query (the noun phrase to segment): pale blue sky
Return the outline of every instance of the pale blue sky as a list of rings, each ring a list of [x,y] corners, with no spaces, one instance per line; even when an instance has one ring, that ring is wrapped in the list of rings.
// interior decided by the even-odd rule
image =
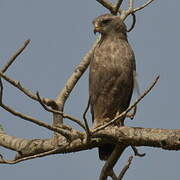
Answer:
[[[74,1],[44,0],[0,0],[0,65],[2,66],[13,53],[22,45],[25,40],[30,38],[31,42],[27,49],[18,58],[15,64],[8,70],[7,74],[20,82],[34,92],[39,91],[43,97],[55,98],[59,91],[64,85],[74,68],[89,49],[96,38],[92,31],[92,19],[97,16],[107,11],[94,0],[78,0]],[[137,13],[137,23],[135,29],[129,35],[129,40],[132,45],[136,56],[138,76],[141,91],[149,85],[158,73],[161,77],[159,83],[147,97],[142,101],[138,107],[138,112],[134,121],[127,121],[128,126],[152,127],[178,129],[180,128],[179,112],[180,108],[180,81],[179,76],[180,58],[179,54],[180,50],[180,33],[179,13],[180,1],[176,0],[171,1],[157,0],[148,7]],[[51,179],[70,180],[70,179],[87,180],[98,179],[99,173],[103,163],[98,159],[97,150],[95,149],[83,152],[73,153],[65,155],[55,155],[39,159],[27,161],[14,165],[0,165],[0,176],[3,180],[18,179],[40,179],[47,180]],[[135,158],[131,167],[125,177],[124,180],[141,179],[151,180],[154,179],[162,180],[179,179],[180,175],[179,168],[180,152],[171,152],[159,149],[141,147],[139,151],[148,153],[144,158]],[[45,129],[15,117],[2,110],[0,112],[0,122],[8,133],[15,136],[25,138],[43,138],[50,137],[52,133]],[[5,102],[14,107],[15,109],[38,118],[46,122],[51,123],[51,115],[43,111],[39,104],[28,99],[18,91],[6,83],[7,87],[4,94]],[[66,105],[65,111],[70,114],[80,119],[88,98],[88,73],[86,72],[71,95]],[[128,149],[118,164],[118,171],[122,166],[132,151]],[[10,158],[12,154],[0,147],[0,152],[4,155]]]

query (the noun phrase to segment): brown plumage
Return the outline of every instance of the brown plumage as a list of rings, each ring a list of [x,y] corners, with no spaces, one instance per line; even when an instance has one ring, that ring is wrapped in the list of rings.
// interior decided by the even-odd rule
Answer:
[[[94,51],[90,66],[89,81],[89,89],[90,103],[93,123],[93,127],[97,127],[113,119],[118,113],[122,113],[129,105],[133,90],[133,70],[135,70],[135,59],[134,54],[128,42],[126,32],[126,28],[125,24],[121,21],[119,17],[110,14],[106,14],[95,18],[93,22],[94,26],[94,32],[98,32],[101,33],[101,38],[97,46]],[[106,144],[99,148],[99,156],[101,160],[107,160],[107,159],[113,151],[114,145],[110,144]],[[123,118],[117,125],[124,125],[124,120]]]

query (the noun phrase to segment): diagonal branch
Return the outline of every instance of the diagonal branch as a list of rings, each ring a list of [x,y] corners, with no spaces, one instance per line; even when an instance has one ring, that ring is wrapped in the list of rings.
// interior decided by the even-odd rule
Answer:
[[[12,85],[18,89],[26,95],[32,99],[38,101],[38,99],[36,95],[29,90],[24,87],[20,82],[12,79],[0,71],[0,77],[1,77]],[[55,106],[55,102],[54,101],[47,98],[43,98],[43,103],[44,103],[50,106],[51,104],[51,106]]]
[[[116,0],[116,2],[114,6],[114,14],[116,15],[118,12],[121,5],[123,1],[124,0]]]
[[[65,103],[70,94],[78,81],[81,77],[88,67],[90,63],[91,59],[93,55],[94,50],[96,46],[99,41],[99,37],[94,44],[93,45],[93,46],[87,54],[85,55],[80,63],[74,71],[66,83],[65,86],[60,92],[55,101],[57,105],[56,111],[57,110],[63,112]],[[53,123],[56,127],[57,124],[62,124],[63,122],[63,117],[61,115],[55,114],[53,116]]]
[[[133,11],[134,13],[144,8],[154,1],[155,0],[150,0],[148,1],[141,6],[137,8],[133,9]]]
[[[133,158],[133,156],[130,156],[127,162],[120,173],[120,175],[119,175],[117,180],[122,180],[125,174],[129,168],[132,162]]]
[[[30,40],[26,40],[21,48],[16,51],[18,52],[15,52],[15,53],[8,61],[3,67],[1,70],[3,73],[7,71],[7,70],[10,66],[15,60],[23,51],[27,46],[29,44]]]
[[[95,0],[98,2],[106,8],[113,14],[114,14],[114,5],[110,2],[107,0]]]
[[[71,76],[68,80],[65,86],[61,91],[57,97],[56,99],[56,103],[59,104],[64,105],[71,92],[80,78],[86,70],[87,69],[93,54],[94,49],[99,41],[99,38],[98,38],[91,49],[83,58],[81,62],[76,68]]]

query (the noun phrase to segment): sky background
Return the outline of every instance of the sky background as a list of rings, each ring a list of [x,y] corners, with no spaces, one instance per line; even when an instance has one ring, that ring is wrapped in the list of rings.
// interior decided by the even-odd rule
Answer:
[[[42,97],[55,98],[71,74],[73,70],[85,54],[91,47],[96,38],[92,30],[92,19],[101,14],[109,12],[94,0],[78,0],[74,1],[44,0],[0,0],[0,66],[2,67],[13,53],[21,46],[25,40],[30,38],[31,42],[26,50],[19,56],[17,60],[10,68],[7,73],[11,77],[19,81],[26,87],[34,92],[38,90]],[[157,0],[144,9],[136,13],[137,17],[137,22],[133,31],[128,34],[129,40],[134,50],[137,64],[138,79],[141,92],[152,82],[157,75],[161,76],[159,82],[150,94],[147,95],[139,105],[137,115],[133,121],[127,120],[126,124],[130,126],[135,126],[151,128],[161,128],[180,129],[180,122],[179,118],[180,106],[180,80],[179,76],[180,58],[179,54],[180,50],[180,38],[179,34],[180,30],[179,13],[180,1]],[[15,165],[0,165],[0,176],[3,180],[18,179],[41,179],[46,180],[53,179],[68,180],[72,179],[85,180],[92,180],[98,179],[103,162],[98,159],[97,149],[63,155],[55,155],[38,159],[26,161]],[[140,147],[140,152],[144,152],[148,155],[142,158],[134,158],[131,166],[124,178],[125,180],[140,179],[150,180],[155,179],[161,180],[178,179],[180,178],[179,164],[180,160],[180,152],[170,151],[145,147]],[[3,110],[0,110],[0,124],[2,124],[6,132],[17,137],[32,139],[35,138],[46,138],[51,137],[52,133],[48,130],[13,116]],[[53,121],[50,113],[44,112],[40,105],[25,96],[9,84],[4,83],[5,88],[4,97],[4,101],[15,109],[49,123]],[[86,72],[76,86],[66,104],[65,108],[65,112],[81,119],[88,98],[88,73]],[[119,162],[115,171],[120,171],[129,156],[133,153],[131,149],[128,149]],[[0,151],[6,158],[12,158],[14,154],[0,146]],[[64,121],[69,123],[69,119]],[[143,1],[137,4],[141,4],[145,1]]]

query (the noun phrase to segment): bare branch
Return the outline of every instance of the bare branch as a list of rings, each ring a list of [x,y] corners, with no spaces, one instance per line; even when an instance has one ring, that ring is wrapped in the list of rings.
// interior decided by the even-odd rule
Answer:
[[[150,87],[149,85],[149,89],[148,87],[141,96],[130,106],[123,112],[112,120],[104,125],[101,126],[95,129],[94,129],[92,133],[94,133],[105,128],[110,125],[113,124],[118,120],[124,117],[126,117],[127,113],[133,109],[145,96],[149,93],[158,81],[158,80],[160,76],[157,76],[155,80],[154,81]]]
[[[69,96],[70,94],[77,82],[86,70],[87,69],[89,64],[92,57],[92,56],[94,49],[99,41],[99,39],[97,39],[90,51],[84,56],[81,62],[76,68],[71,76],[68,80],[65,86],[61,91],[57,97],[56,99],[56,103],[59,105],[64,106],[64,104]]]
[[[1,77],[12,85],[18,89],[26,95],[32,99],[38,101],[38,99],[36,95],[34,94],[29,90],[22,86],[20,82],[12,79],[6,75],[4,74],[0,71],[0,77]],[[54,101],[47,98],[43,98],[43,103],[44,103],[50,106],[50,105],[53,106],[55,105],[55,102]]]
[[[23,51],[27,46],[29,44],[30,40],[26,40],[21,48],[17,50],[17,51],[8,61],[3,67],[1,71],[3,72],[3,73],[7,71],[7,70],[10,66],[15,60]]]
[[[133,5],[133,0],[129,0],[128,6],[128,10],[124,11],[126,10],[123,10],[120,16],[120,19],[124,21],[128,16],[129,15],[138,11],[144,8],[154,1],[155,0],[150,0],[145,3],[141,6],[137,8],[134,8]]]
[[[126,164],[123,168],[120,174],[121,175],[119,175],[117,180],[122,180],[125,174],[129,168],[132,162],[133,158],[133,156],[130,156]]]
[[[32,117],[16,111],[2,103],[2,99],[1,98],[0,100],[1,104],[0,105],[1,107],[10,113],[16,116],[21,118],[22,119],[32,122],[39,125],[40,126],[44,127],[48,129],[59,133],[65,137],[69,140],[71,137],[71,133],[69,133],[69,132],[59,128],[57,128],[45,123],[42,121],[36,119]],[[3,93],[3,85],[1,80],[0,82],[0,94],[2,95]],[[2,98],[2,96],[0,97]]]
[[[114,7],[112,3],[107,0],[95,0],[104,6],[106,8],[113,14],[114,14]]]
[[[128,0],[128,9],[133,9],[134,5],[134,0]]]
[[[57,97],[55,103],[56,101],[57,106],[56,110],[63,112],[65,103],[71,92],[80,78],[86,70],[87,69],[93,54],[94,50],[94,49],[99,41],[99,39],[97,39],[90,51],[85,55],[80,63],[74,71],[73,73],[66,83],[65,87],[62,89]],[[61,115],[55,114],[53,116],[53,123],[55,127],[58,124],[62,124],[63,122],[63,117]]]
[[[58,114],[63,116],[63,118],[66,118],[71,120],[76,123],[85,130],[86,130],[86,128],[84,124],[79,120],[67,114],[64,114],[63,112],[56,110],[51,109],[46,106],[43,102],[39,94],[39,92],[36,93],[36,94],[38,98],[39,103],[40,103],[45,110],[52,113]]]
[[[38,120],[32,117],[16,111],[9,107],[4,104],[0,104],[1,107],[7,111],[15,116],[20,117],[20,118],[30,122],[34,123],[38,125],[46,128],[52,131],[54,131],[60,134],[68,139],[68,140],[71,139],[71,133],[63,129],[55,127],[43,122],[43,121]]]
[[[116,16],[118,12],[121,5],[123,1],[124,0],[116,0],[116,2],[114,6],[114,13]]]
[[[146,2],[146,3],[139,7],[134,9],[133,10],[134,13],[144,8],[154,1],[155,0],[150,0]]]
[[[91,136],[91,141],[86,142],[83,140],[85,137],[85,133],[77,132],[80,134],[74,134],[71,142],[66,146],[66,141],[58,139],[57,147],[53,139],[47,139],[49,140],[44,139],[34,140],[35,144],[33,147],[33,141],[30,145],[27,140],[23,139],[19,140],[15,140],[18,138],[13,137],[14,141],[7,137],[5,137],[9,135],[0,134],[0,146],[15,150],[22,152],[22,154],[19,158],[31,156],[41,152],[47,152],[60,147],[54,154],[60,154],[65,153],[76,152],[91,149],[102,145],[108,142],[110,137],[114,144],[118,144],[121,148],[123,145],[128,146],[142,146],[155,147],[164,149],[169,150],[180,150],[180,130],[165,129],[151,128],[129,127],[123,126],[119,127],[115,126],[113,127],[109,127],[96,133],[96,134]],[[22,140],[25,141],[26,148],[22,148],[24,147]],[[112,169],[111,169],[109,164],[108,168],[110,174]],[[19,144],[13,143],[19,141]]]
[[[117,177],[114,171],[112,169],[109,173],[109,175],[112,179],[113,180],[117,180]]]

